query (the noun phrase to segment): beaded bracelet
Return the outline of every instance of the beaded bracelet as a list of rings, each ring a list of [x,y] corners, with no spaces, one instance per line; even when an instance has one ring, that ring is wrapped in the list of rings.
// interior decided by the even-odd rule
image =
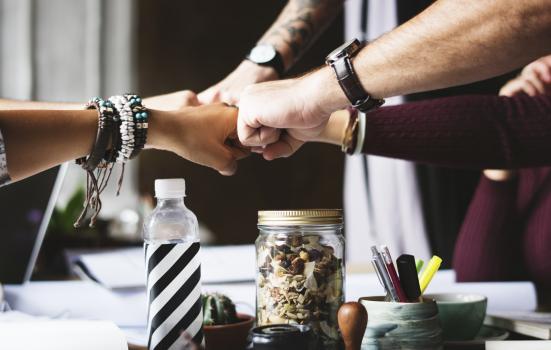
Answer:
[[[133,113],[134,121],[135,125],[134,140],[134,147],[133,151],[130,156],[130,160],[131,159],[135,158],[145,146],[147,138],[148,124],[148,120],[149,114],[147,110],[142,103],[142,99],[137,95],[133,95],[127,94],[126,97],[128,100]]]
[[[112,102],[119,113],[120,119],[120,123],[119,127],[120,133],[120,143],[117,147],[117,152],[116,161],[120,163],[125,163],[129,159],[134,147],[134,120],[132,110],[125,95],[111,96],[109,100]]]
[[[121,141],[117,148],[118,153],[116,158],[117,162],[124,163],[138,155],[140,151],[144,148],[146,142],[148,126],[148,110],[141,104],[142,100],[138,95],[132,94],[126,94],[111,97],[110,99],[113,103],[118,111],[121,119],[120,130],[120,135]]]
[[[87,171],[87,183],[86,198],[83,209],[74,226],[81,227],[90,207],[93,211],[90,221],[90,227],[94,226],[102,206],[100,195],[106,187],[111,175],[114,163],[122,163],[122,169],[118,184],[118,196],[124,177],[125,163],[130,159],[136,157],[145,146],[148,128],[148,110],[142,105],[140,96],[132,94],[125,94],[111,97],[107,102],[98,97],[91,99],[86,105],[86,109],[98,109],[98,130],[95,143],[89,156],[80,158],[75,161]],[[110,140],[112,147],[107,151]]]

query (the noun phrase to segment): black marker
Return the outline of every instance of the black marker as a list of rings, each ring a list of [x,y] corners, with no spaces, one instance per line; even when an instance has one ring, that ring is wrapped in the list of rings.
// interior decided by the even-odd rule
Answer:
[[[419,281],[416,268],[415,260],[413,256],[408,254],[402,254],[397,260],[397,267],[399,274],[400,281],[405,294],[407,298],[410,302],[418,302],[420,298],[421,293]]]

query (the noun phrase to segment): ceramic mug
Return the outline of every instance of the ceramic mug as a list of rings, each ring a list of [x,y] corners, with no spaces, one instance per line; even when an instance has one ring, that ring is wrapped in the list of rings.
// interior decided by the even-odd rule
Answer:
[[[438,308],[436,304],[433,300],[425,300],[420,303],[401,303],[384,301],[384,297],[363,297],[358,300],[366,309],[368,313],[368,325],[362,343],[362,350],[416,349],[425,350],[442,349],[443,344],[442,331],[438,315]]]
[[[443,331],[443,335],[445,340],[461,341],[474,339],[480,330],[482,326],[486,313],[487,303],[487,299],[485,296],[476,294],[429,294],[422,297],[426,299],[431,299],[435,301],[439,310],[439,316]]]

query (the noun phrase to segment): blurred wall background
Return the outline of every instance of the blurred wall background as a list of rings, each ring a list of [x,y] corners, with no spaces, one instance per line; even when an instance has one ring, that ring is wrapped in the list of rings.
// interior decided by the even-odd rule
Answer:
[[[135,90],[137,85],[135,50],[135,27],[137,20],[137,6],[133,0],[108,1],[104,0],[0,0],[0,98],[65,102],[84,102],[92,96],[107,96],[118,92]],[[136,175],[137,164],[129,163],[125,188],[120,197],[115,198],[116,184],[112,183],[104,197],[106,205],[102,214],[110,217],[136,202],[138,197],[136,191]],[[83,186],[85,179],[84,172],[77,166],[71,163],[59,201],[63,206],[78,187]]]

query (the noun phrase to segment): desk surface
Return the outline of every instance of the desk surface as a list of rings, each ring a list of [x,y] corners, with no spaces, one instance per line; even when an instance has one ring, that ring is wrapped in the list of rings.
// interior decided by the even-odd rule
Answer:
[[[68,281],[66,282],[34,282],[21,286],[5,285],[5,295],[12,308],[29,314],[56,317],[63,315],[71,318],[104,319],[112,320],[123,329],[132,343],[144,344],[147,310],[144,288],[110,291],[95,283],[83,281]],[[442,271],[436,275],[427,292],[431,293],[451,292],[462,293],[475,293],[487,295],[489,300],[488,311],[513,310],[522,311],[533,310],[536,305],[536,296],[533,284],[526,282],[504,283],[455,283],[454,271]],[[203,290],[223,292],[236,302],[238,311],[254,315],[255,295],[254,282],[249,283],[221,284],[203,284]],[[346,300],[354,300],[367,295],[380,295],[383,290],[374,274],[349,274],[346,279]]]

